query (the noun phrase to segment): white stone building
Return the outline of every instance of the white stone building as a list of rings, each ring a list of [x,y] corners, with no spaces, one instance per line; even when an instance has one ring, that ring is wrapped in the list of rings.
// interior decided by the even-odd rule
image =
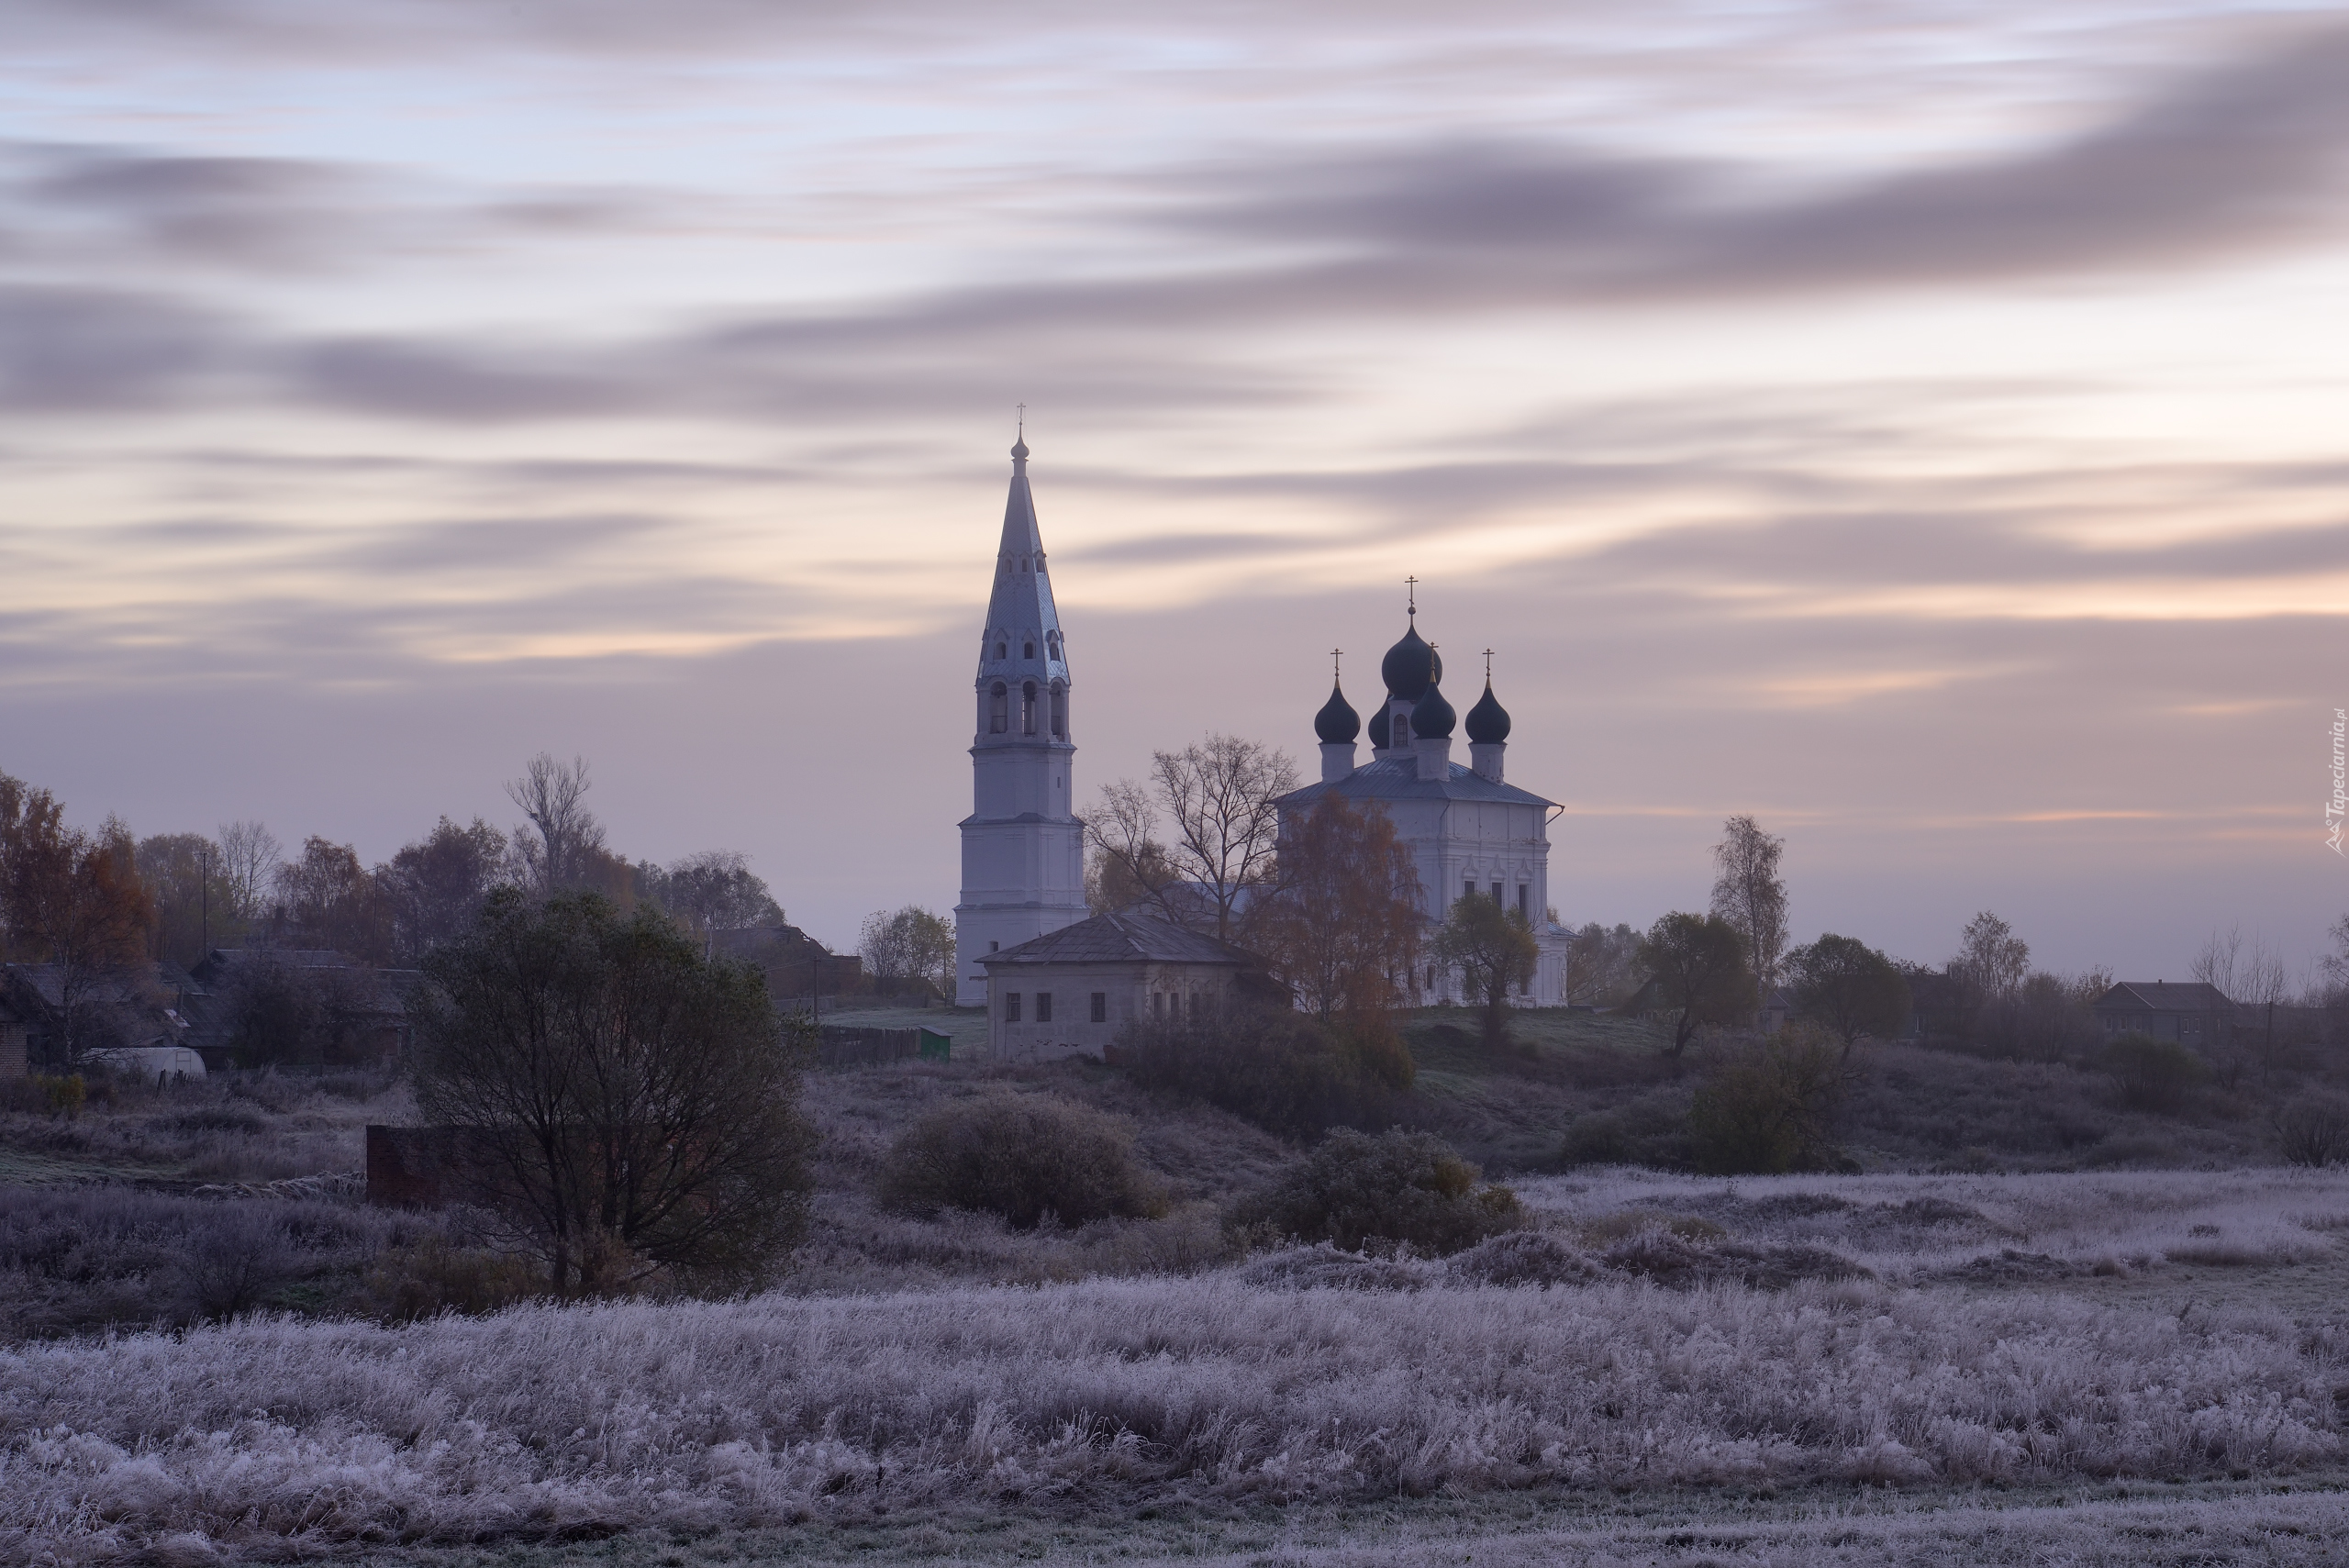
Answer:
[[[1554,803],[1504,781],[1504,759],[1511,720],[1493,694],[1490,680],[1465,719],[1471,762],[1465,766],[1450,761],[1456,715],[1440,690],[1443,662],[1417,631],[1415,604],[1406,635],[1386,652],[1380,668],[1386,694],[1367,726],[1373,749],[1369,762],[1356,763],[1362,721],[1335,682],[1330,697],[1314,719],[1321,757],[1321,780],[1279,799],[1283,832],[1326,795],[1336,794],[1356,806],[1382,807],[1414,857],[1431,934],[1464,893],[1482,894],[1527,917],[1540,951],[1534,979],[1518,1001],[1526,1006],[1564,1005],[1570,933],[1550,917],[1548,824],[1561,808]],[[1419,1001],[1465,1001],[1457,974],[1431,965],[1413,977]]]
[[[974,810],[962,823],[962,896],[956,907],[957,1004],[981,1006],[988,998],[984,957],[1085,919],[1083,826],[1071,808],[1074,797],[1070,673],[1027,473],[1028,449],[1022,438],[1012,450],[1012,476],[974,686]]]
[[[1264,973],[1263,961],[1241,949],[1136,910],[1127,910],[1087,919],[976,960],[988,975],[989,1050],[997,1062],[1037,1062],[1072,1056],[1103,1057],[1135,1023],[1195,1021],[1244,1001],[1286,1007],[1287,991]]]

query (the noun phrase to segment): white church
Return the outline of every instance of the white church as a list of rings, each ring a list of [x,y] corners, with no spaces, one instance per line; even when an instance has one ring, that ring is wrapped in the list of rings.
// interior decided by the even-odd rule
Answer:
[[[1028,475],[1025,439],[1012,448],[1013,470],[974,682],[974,811],[962,822],[963,892],[956,908],[958,1004],[990,1006],[998,1056],[1097,1052],[1097,1037],[1153,1009],[1198,1004],[1202,984],[1245,983],[1246,954],[1200,949],[1209,939],[1159,931],[1139,916],[1089,920],[1084,892],[1084,826],[1074,810],[1072,678]],[[1277,802],[1285,825],[1329,793],[1383,808],[1415,857],[1431,929],[1464,892],[1484,894],[1524,914],[1533,927],[1542,956],[1522,1006],[1563,1004],[1568,933],[1550,917],[1547,828],[1561,807],[1504,779],[1509,718],[1487,683],[1465,718],[1469,763],[1450,760],[1457,716],[1442,691],[1442,659],[1418,631],[1414,599],[1406,632],[1381,662],[1385,695],[1369,720],[1370,760],[1357,761],[1363,721],[1337,685],[1314,719],[1322,777]],[[1464,1000],[1455,977],[1433,967],[1416,976],[1419,1001]],[[1088,929],[1052,942],[1040,940],[1083,923]]]

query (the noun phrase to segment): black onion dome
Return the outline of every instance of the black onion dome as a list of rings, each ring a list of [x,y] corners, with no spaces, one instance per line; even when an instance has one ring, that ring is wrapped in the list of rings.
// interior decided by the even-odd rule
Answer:
[[[1341,686],[1334,681],[1331,695],[1315,717],[1314,728],[1321,743],[1350,744],[1355,741],[1361,728],[1361,717],[1343,696]]]
[[[1495,697],[1488,681],[1482,696],[1466,716],[1465,729],[1470,741],[1479,743],[1494,743],[1506,741],[1512,725],[1509,716]]]
[[[1392,696],[1391,692],[1375,710],[1368,723],[1368,737],[1374,747],[1379,750],[1387,750],[1390,745],[1390,717]]]
[[[1440,680],[1442,667],[1433,649],[1417,633],[1415,621],[1405,636],[1388,650],[1382,662],[1381,673],[1388,691],[1396,696],[1417,700],[1432,683]]]
[[[1455,713],[1436,684],[1431,683],[1413,708],[1409,717],[1410,731],[1415,738],[1447,739],[1452,735],[1456,720]]]

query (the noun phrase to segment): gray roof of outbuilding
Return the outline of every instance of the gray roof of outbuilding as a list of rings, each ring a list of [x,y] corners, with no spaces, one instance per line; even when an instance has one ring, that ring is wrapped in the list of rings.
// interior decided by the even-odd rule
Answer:
[[[1490,782],[1461,763],[1450,763],[1448,779],[1422,781],[1418,775],[1416,757],[1375,759],[1337,781],[1313,784],[1279,798],[1277,805],[1286,807],[1308,807],[1326,794],[1334,793],[1350,799],[1450,799],[1496,802],[1550,806],[1557,804],[1516,786]]]
[[[2204,983],[2120,982],[2096,999],[2091,1006],[2100,1008],[2140,1006],[2159,1012],[2206,1012],[2231,1008],[2235,1005],[2217,987]]]
[[[1222,964],[1244,968],[1261,967],[1262,961],[1242,949],[1130,909],[1090,918],[979,959],[982,965],[1151,962]]]

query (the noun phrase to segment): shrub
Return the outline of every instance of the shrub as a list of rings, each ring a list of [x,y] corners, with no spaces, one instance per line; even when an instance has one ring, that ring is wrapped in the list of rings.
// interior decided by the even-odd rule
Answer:
[[[1455,1252],[1524,1223],[1524,1212],[1512,1190],[1497,1184],[1479,1185],[1480,1173],[1433,1136],[1397,1129],[1375,1137],[1342,1129],[1289,1171],[1235,1206],[1230,1222],[1243,1233],[1268,1240],[1326,1240],[1349,1251],[1376,1243],[1406,1244],[1421,1252],[1439,1255]]]
[[[1324,1025],[1296,1013],[1241,1008],[1189,1020],[1141,1023],[1128,1032],[1116,1053],[1139,1085],[1194,1095],[1283,1136],[1310,1136],[1334,1125],[1355,1124],[1382,1118],[1392,1094],[1410,1086],[1415,1070],[1408,1050],[1384,1018]]]
[[[1836,1158],[1829,1140],[1829,1121],[1842,1088],[1841,1043],[1832,1037],[1807,1025],[1784,1029],[1753,1047],[1723,1056],[1694,1098],[1688,1123],[1693,1161],[1698,1170],[1716,1174],[1773,1173],[1829,1168]]]
[[[2349,1102],[2332,1095],[2302,1098],[2279,1109],[2272,1119],[2280,1151],[2288,1164],[2319,1168],[2336,1163],[2349,1163]]]
[[[88,1087],[84,1078],[79,1073],[67,1076],[44,1076],[38,1080],[50,1113],[71,1119],[79,1116],[85,1105]]]
[[[543,1294],[543,1281],[531,1260],[485,1248],[459,1246],[438,1235],[428,1235],[416,1245],[390,1250],[380,1256],[363,1278],[355,1304],[381,1320],[395,1322],[412,1321],[451,1313],[474,1315],[490,1312]]]
[[[1131,1128],[1119,1118],[1054,1096],[997,1094],[940,1107],[927,1114],[896,1140],[885,1160],[877,1194],[885,1207],[921,1215],[947,1208],[995,1213],[1018,1229],[1034,1229],[1049,1216],[1070,1228],[1105,1218],[1150,1217],[1164,1212],[1164,1198],[1134,1158]]]
[[[1826,1248],[1806,1243],[1754,1243],[1689,1237],[1661,1227],[1651,1227],[1620,1238],[1604,1250],[1600,1260],[1610,1269],[1647,1278],[1671,1289],[1690,1289],[1709,1284],[1734,1284],[1759,1290],[1781,1290],[1805,1280],[1834,1281],[1875,1276],[1857,1262]]]
[[[2207,1074],[2207,1069],[2192,1051],[2179,1043],[2136,1033],[2118,1035],[2105,1046],[2101,1061],[2103,1071],[2113,1079],[2124,1105],[2135,1110],[2173,1111],[2180,1107],[2190,1089]]]
[[[239,1204],[228,1207],[211,1229],[204,1245],[182,1251],[175,1263],[187,1307],[198,1317],[218,1319],[233,1318],[257,1308],[286,1283],[294,1269],[294,1251],[280,1216],[268,1206]]]
[[[1457,1283],[1509,1287],[1587,1284],[1600,1277],[1600,1268],[1586,1254],[1551,1236],[1527,1229],[1492,1237],[1452,1257],[1445,1272]]]
[[[1258,1288],[1298,1290],[1316,1289],[1374,1291],[1414,1291],[1429,1284],[1423,1266],[1402,1259],[1380,1258],[1339,1250],[1325,1240],[1311,1246],[1287,1246],[1252,1260],[1238,1272],[1242,1282]]]
[[[1609,1109],[1577,1116],[1567,1125],[1560,1155],[1565,1165],[1618,1164],[1675,1168],[1690,1163],[1687,1122],[1687,1091],[1677,1086],[1665,1086]]]

